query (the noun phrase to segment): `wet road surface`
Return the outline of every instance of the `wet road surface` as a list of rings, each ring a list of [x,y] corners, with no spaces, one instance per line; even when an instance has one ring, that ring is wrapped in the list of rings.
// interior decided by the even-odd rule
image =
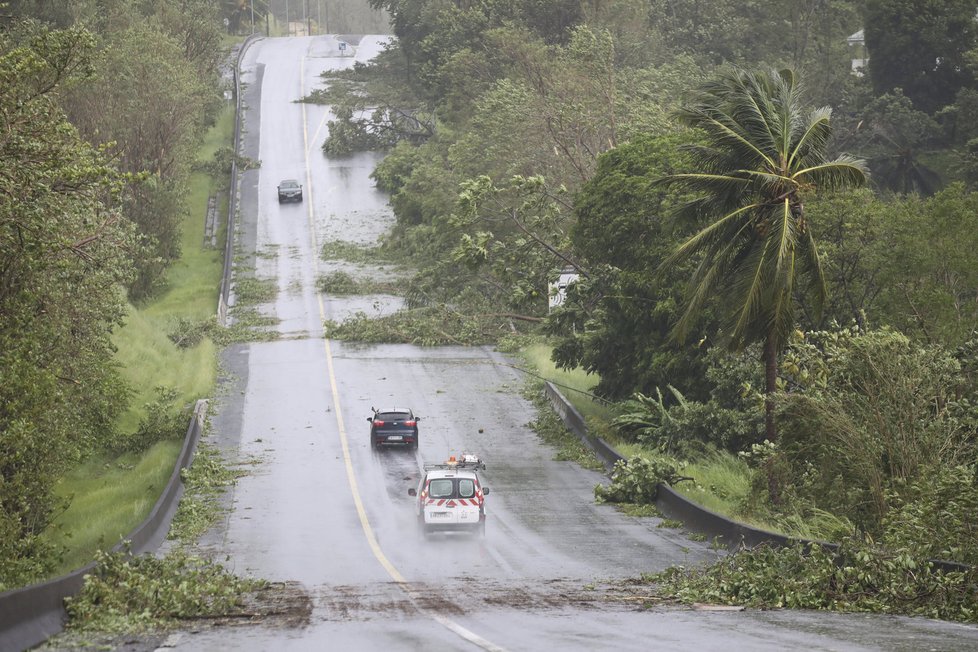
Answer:
[[[319,259],[320,246],[333,240],[371,245],[393,222],[385,200],[368,177],[379,156],[365,153],[338,160],[325,159],[320,149],[331,115],[327,107],[294,102],[320,84],[319,72],[370,59],[381,47],[382,37],[346,38],[352,45],[341,53],[337,36],[265,39],[250,48],[243,63],[246,109],[243,154],[262,162],[242,177],[238,267],[277,284],[277,298],[259,309],[277,320],[280,340],[228,347],[224,356],[224,394],[215,401],[210,438],[248,470],[229,496],[226,520],[202,540],[202,547],[239,573],[292,584],[307,600],[309,612],[287,623],[182,630],[166,638],[165,650],[381,650],[488,649],[629,650],[810,649],[859,650],[976,649],[977,629],[919,619],[795,612],[706,612],[670,607],[643,609],[644,595],[615,589],[621,580],[674,565],[706,562],[714,553],[679,530],[657,528],[658,519],[633,519],[593,500],[593,486],[605,478],[568,462],[557,462],[526,424],[534,418],[532,406],[518,393],[524,382],[501,355],[488,348],[353,345],[323,339],[323,319],[343,319],[358,310],[384,312],[400,305],[395,297],[327,297],[316,291],[316,277],[338,266]],[[407,489],[417,485],[420,463],[439,461],[465,449],[486,458],[487,536],[450,535],[424,540],[418,533]],[[368,440],[370,408],[395,405],[411,407],[420,417],[420,450],[372,450]],[[288,177],[305,185],[303,203],[278,205],[276,185]]]

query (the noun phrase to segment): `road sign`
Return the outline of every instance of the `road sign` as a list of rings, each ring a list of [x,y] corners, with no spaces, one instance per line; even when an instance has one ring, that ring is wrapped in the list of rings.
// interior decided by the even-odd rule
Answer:
[[[566,266],[561,272],[556,282],[549,283],[549,309],[552,310],[562,305],[566,297],[567,287],[579,279],[579,274],[572,268]]]

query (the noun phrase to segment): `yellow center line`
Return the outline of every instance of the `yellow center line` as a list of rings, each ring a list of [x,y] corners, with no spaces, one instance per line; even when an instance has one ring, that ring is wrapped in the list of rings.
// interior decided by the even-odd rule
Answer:
[[[376,537],[363,504],[352,462],[346,429],[342,413],[330,339],[324,336],[324,346],[329,380],[341,448],[350,489],[359,520],[371,552],[394,582],[407,594],[419,611],[465,640],[485,650],[493,652],[505,652],[504,648],[496,645],[472,632],[454,621],[438,613],[420,606],[419,601],[421,594],[412,587],[385,555]],[[305,203],[312,247],[314,275],[318,277],[319,265],[319,250],[313,206],[311,166],[309,160],[309,138],[306,102],[301,104],[306,176]],[[326,311],[322,293],[316,291],[321,323],[326,321]],[[300,96],[304,96],[305,56],[300,60]]]

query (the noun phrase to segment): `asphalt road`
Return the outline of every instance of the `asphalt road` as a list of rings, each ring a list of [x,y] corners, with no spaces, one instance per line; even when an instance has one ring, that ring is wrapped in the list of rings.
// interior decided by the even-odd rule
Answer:
[[[780,611],[713,612],[673,607],[643,608],[642,590],[618,590],[622,580],[677,564],[703,563],[715,553],[678,530],[657,527],[659,520],[631,518],[593,500],[593,486],[605,478],[568,462],[559,462],[526,425],[533,417],[533,407],[519,395],[523,380],[501,355],[487,348],[350,345],[323,339],[323,319],[342,319],[357,310],[383,312],[399,306],[396,297],[326,297],[316,291],[316,277],[336,266],[318,259],[319,248],[328,240],[374,243],[393,221],[385,200],[368,177],[378,158],[367,154],[329,161],[320,150],[331,115],[327,108],[294,101],[320,84],[319,72],[370,59],[380,48],[381,38],[346,38],[351,46],[341,52],[337,36],[261,40],[249,49],[243,65],[247,107],[243,152],[262,164],[243,176],[238,258],[242,269],[253,265],[257,278],[275,279],[278,298],[260,309],[279,319],[280,340],[231,347],[224,353],[224,394],[215,401],[210,437],[249,470],[230,494],[227,519],[204,539],[203,546],[239,573],[289,583],[303,608],[268,622],[182,631],[168,637],[162,647],[180,650],[336,650],[529,649],[593,650],[968,649],[978,648],[978,629],[920,619]],[[464,450],[481,453],[488,465],[483,484],[489,486],[487,536],[450,535],[424,540],[417,533],[407,490],[417,483],[419,465]],[[422,417],[420,451],[371,450],[367,436],[370,407],[410,406]],[[275,186],[284,178],[296,178],[306,187],[302,204],[278,205]]]

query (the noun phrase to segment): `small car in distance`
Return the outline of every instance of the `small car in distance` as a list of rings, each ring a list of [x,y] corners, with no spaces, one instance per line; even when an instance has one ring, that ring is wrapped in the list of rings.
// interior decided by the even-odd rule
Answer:
[[[485,465],[476,455],[464,454],[460,458],[452,457],[445,463],[425,466],[425,472],[417,489],[412,488],[407,491],[409,495],[417,498],[416,513],[421,531],[426,538],[433,533],[455,531],[470,532],[485,536],[486,520],[485,496],[489,494],[489,489],[482,486],[478,474],[478,469],[484,469]]]
[[[415,416],[410,408],[396,408],[380,409],[373,408],[374,416],[366,418],[371,424],[370,438],[372,447],[377,448],[382,445],[404,445],[415,450],[418,446],[419,435],[418,422],[420,418]]]
[[[302,192],[302,185],[293,179],[285,179],[277,186],[278,194],[278,199],[279,203],[292,202],[302,202],[303,197]]]

